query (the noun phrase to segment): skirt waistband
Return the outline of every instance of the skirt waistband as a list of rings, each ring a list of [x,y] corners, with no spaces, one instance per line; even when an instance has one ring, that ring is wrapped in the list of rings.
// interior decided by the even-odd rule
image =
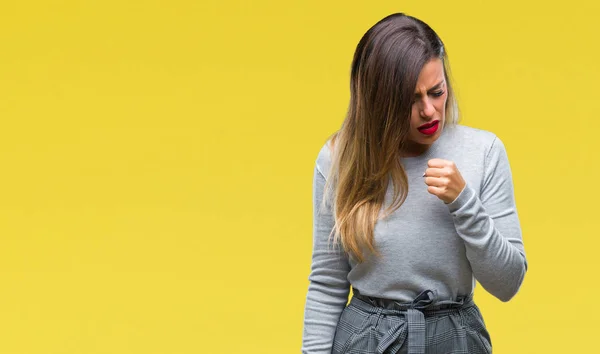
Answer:
[[[436,292],[432,290],[426,290],[422,292],[411,302],[401,302],[390,299],[378,298],[361,294],[359,290],[353,287],[353,296],[360,300],[364,305],[358,302],[355,305],[369,312],[378,312],[378,308],[392,312],[404,312],[410,309],[418,310],[426,315],[437,313],[442,313],[459,309],[470,307],[474,305],[472,294],[465,296],[461,296],[455,300],[439,300]]]
[[[398,352],[404,341],[402,338],[408,339],[408,354],[425,354],[426,337],[425,330],[426,326],[425,321],[425,316],[435,316],[463,310],[474,305],[472,294],[468,296],[458,298],[456,301],[450,300],[438,300],[436,291],[430,290],[424,290],[411,303],[403,303],[388,299],[377,298],[363,295],[356,289],[352,288],[354,294],[349,306],[355,306],[363,310],[368,313],[376,314],[378,319],[383,315],[393,315],[402,316],[405,320],[401,321],[382,338],[376,349],[376,353],[381,354],[385,353],[394,354]]]

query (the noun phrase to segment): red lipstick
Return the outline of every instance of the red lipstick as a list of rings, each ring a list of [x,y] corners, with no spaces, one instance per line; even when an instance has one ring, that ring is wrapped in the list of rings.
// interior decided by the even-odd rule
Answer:
[[[428,135],[432,135],[436,133],[439,127],[439,120],[434,120],[434,121],[422,125],[417,128],[422,134]]]

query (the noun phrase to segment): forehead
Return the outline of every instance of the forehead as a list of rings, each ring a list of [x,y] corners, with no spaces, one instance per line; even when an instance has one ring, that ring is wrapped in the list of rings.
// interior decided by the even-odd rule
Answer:
[[[420,73],[417,82],[416,92],[426,91],[435,85],[443,81],[444,77],[444,69],[442,60],[436,58],[431,60],[425,64]]]

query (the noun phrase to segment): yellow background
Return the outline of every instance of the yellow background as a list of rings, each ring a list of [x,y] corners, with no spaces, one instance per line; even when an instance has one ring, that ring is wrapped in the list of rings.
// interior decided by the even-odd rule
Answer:
[[[534,353],[595,352],[599,330],[598,284],[598,218],[600,151],[598,99],[600,78],[597,28],[600,9],[597,1],[575,0],[549,7],[545,1],[258,1],[2,1],[0,9],[0,354],[143,353],[299,353],[312,243],[312,175],[315,157],[328,135],[340,127],[349,101],[349,67],[355,46],[368,27],[390,13],[403,11],[427,21],[446,42],[465,124],[495,132],[505,142],[513,170],[516,196],[530,268],[521,291],[510,303],[502,303],[478,288],[476,297],[491,332],[495,353]]]

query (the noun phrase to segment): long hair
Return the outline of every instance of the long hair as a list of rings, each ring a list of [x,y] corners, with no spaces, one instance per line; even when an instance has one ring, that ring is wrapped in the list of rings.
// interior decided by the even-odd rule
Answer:
[[[408,194],[408,181],[406,172],[401,163],[400,154],[407,141],[414,92],[420,72],[428,61],[439,57],[443,62],[448,95],[445,110],[445,126],[458,123],[458,110],[456,100],[450,82],[448,59],[443,43],[437,34],[423,21],[401,13],[396,13],[383,18],[367,31],[357,45],[352,62],[350,83],[351,95],[348,111],[341,128],[330,136],[332,162],[324,193],[322,206],[326,206],[328,200],[333,203],[335,225],[330,236],[335,244],[340,241],[345,251],[359,262],[365,261],[365,249],[379,256],[374,244],[374,228],[383,206],[389,183],[393,184],[393,200],[381,218],[387,217],[403,204]]]

